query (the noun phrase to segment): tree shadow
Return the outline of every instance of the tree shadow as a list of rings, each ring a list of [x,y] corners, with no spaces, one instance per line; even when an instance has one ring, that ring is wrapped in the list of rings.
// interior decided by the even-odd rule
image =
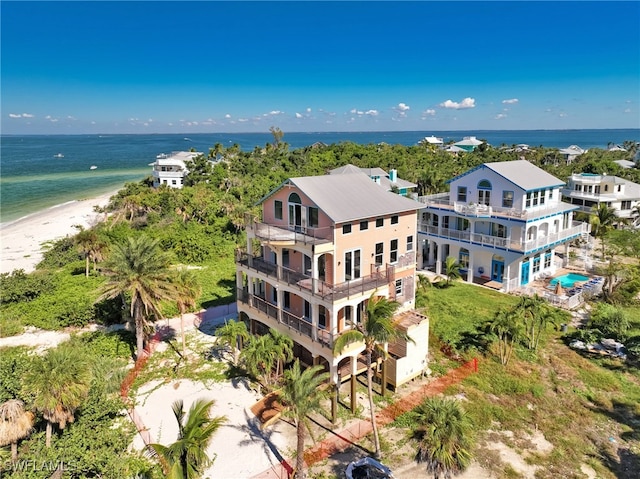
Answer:
[[[477,330],[465,331],[461,333],[460,338],[457,342],[456,349],[463,351],[476,350],[480,353],[484,354],[489,350],[490,344],[486,334]]]
[[[161,325],[156,325],[155,333],[155,337],[158,341],[169,342],[173,340],[177,337],[177,331],[171,326],[167,324]]]
[[[599,448],[599,454],[597,458],[619,479],[635,479],[640,469],[640,455],[629,447],[628,443],[615,448],[609,448],[603,447]],[[594,405],[590,407],[593,411],[608,417],[618,423],[627,426],[626,430],[619,435],[622,440],[627,442],[640,440],[640,420],[635,411],[635,405],[628,404],[613,400],[611,409],[605,407]],[[611,443],[615,442],[615,438],[610,438]]]
[[[229,304],[236,300],[235,295],[236,284],[234,279],[221,279],[215,284],[226,292],[226,294],[217,297],[209,300],[202,303],[202,307],[207,308]]]

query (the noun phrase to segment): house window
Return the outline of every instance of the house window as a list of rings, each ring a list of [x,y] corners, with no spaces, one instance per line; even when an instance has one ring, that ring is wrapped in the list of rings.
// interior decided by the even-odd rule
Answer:
[[[467,249],[463,248],[461,250],[460,248],[459,259],[459,268],[462,269],[468,270],[469,264],[469,252]]]
[[[604,191],[607,192],[608,192],[608,186],[606,183],[604,186]]]
[[[621,204],[621,210],[627,210],[631,209],[631,201],[622,201]]]
[[[464,218],[457,217],[456,220],[456,229],[459,231],[465,231],[469,229],[470,225],[470,221]]]
[[[282,220],[283,218],[283,205],[282,201],[278,200],[274,200],[274,213],[275,219]]]
[[[390,241],[390,263],[396,263],[398,258],[398,239],[394,239]]]
[[[311,318],[311,304],[307,301],[305,299],[304,304],[304,318],[308,320]]]
[[[526,199],[526,206],[528,209],[531,205],[532,199],[532,192],[527,192]]]
[[[289,291],[285,291],[283,292],[284,302],[284,309],[290,309],[290,293]]]
[[[378,228],[383,227],[384,223],[384,219],[383,218],[380,218],[376,219],[376,228]]]
[[[272,294],[272,298],[273,304],[277,305],[278,303],[278,298],[277,289],[273,287],[271,288]]]
[[[308,207],[308,226],[313,228],[317,228],[319,225],[319,219],[318,208],[316,207]]]
[[[378,265],[382,265],[383,263],[383,259],[384,247],[382,242],[380,243],[376,243],[375,248],[375,264]]]
[[[500,237],[501,238],[505,238],[506,236],[506,226],[501,224],[493,223],[491,225],[491,230],[492,236]]]
[[[549,250],[545,252],[544,269],[546,269],[550,268],[552,259],[552,257],[551,250],[550,252]]]
[[[319,320],[318,324],[320,329],[326,329],[326,311],[325,307],[320,305],[319,308]]]
[[[535,191],[537,192],[533,192],[532,197],[532,204],[533,206],[537,206],[538,205],[539,195],[539,191]]]
[[[459,188],[458,186],[457,200],[461,202],[465,202],[466,204],[467,198],[467,187],[460,186]]]
[[[391,224],[398,224],[399,219],[398,215],[395,215],[391,217]]]
[[[345,276],[345,281],[356,279],[361,277],[360,264],[361,266],[361,250],[357,250],[349,251],[345,252],[344,270]]]
[[[177,185],[177,180],[173,179],[172,181],[172,185]]]
[[[413,235],[409,235],[408,237],[407,235],[407,248],[406,248],[408,252],[411,251],[413,251]]]
[[[553,189],[549,189],[549,200],[552,200],[553,199],[553,195],[554,191]]]
[[[395,296],[397,297],[402,296],[403,292],[403,287],[402,289],[403,283],[402,279],[397,279],[395,282]]]
[[[368,220],[365,220],[360,222],[360,231],[363,231],[368,229],[368,224],[369,224]]]
[[[344,224],[342,230],[343,228],[343,234],[350,234],[352,230],[352,225],[350,224]]]
[[[540,190],[540,205],[545,204],[546,192],[546,190],[542,190],[541,192]]]
[[[538,256],[533,259],[533,273],[536,273],[540,271],[540,257]]]
[[[513,203],[514,193],[513,191],[503,191],[503,194],[502,207],[507,208],[511,208],[513,207]]]

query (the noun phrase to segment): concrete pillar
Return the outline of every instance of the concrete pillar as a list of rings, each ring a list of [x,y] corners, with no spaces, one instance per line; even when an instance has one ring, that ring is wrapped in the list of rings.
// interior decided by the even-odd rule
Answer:
[[[357,382],[356,378],[357,370],[357,356],[352,356],[350,361],[351,361],[350,396],[351,394],[351,412],[355,414],[357,407],[357,401],[356,388]]]
[[[564,244],[564,250],[563,267],[566,267],[569,263],[569,244],[568,242]]]
[[[317,333],[319,321],[319,305],[312,302],[310,304],[311,308],[311,312],[312,334],[312,340],[317,341]]]
[[[474,271],[475,270],[474,263],[474,255],[470,250],[469,253],[469,258],[468,273],[467,282],[469,283],[473,283]]]
[[[277,318],[279,323],[283,323],[282,316],[282,309],[284,304],[283,297],[283,291],[276,286],[274,286],[276,290],[277,298]]]
[[[275,249],[277,268],[276,267],[277,272],[277,279],[280,280],[282,279],[282,248],[277,248]]]
[[[332,424],[336,424],[337,420],[337,413],[339,398],[339,391],[340,383],[338,382],[332,384],[333,389],[333,393],[331,396],[331,420]]]

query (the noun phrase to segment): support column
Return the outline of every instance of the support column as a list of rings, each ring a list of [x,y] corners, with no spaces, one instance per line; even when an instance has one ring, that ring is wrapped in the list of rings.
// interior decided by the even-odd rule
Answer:
[[[314,253],[312,257],[312,274],[311,272],[312,280],[312,293],[317,294],[319,290],[319,280],[318,282],[319,274],[319,265],[318,263],[320,255]]]
[[[474,265],[474,256],[475,256],[469,249],[469,258],[468,273],[467,282],[469,283],[473,283],[474,271],[475,270]]]
[[[284,303],[283,298],[283,293],[281,289],[280,289],[276,286],[274,286],[276,290],[277,298],[277,319],[279,323],[283,323],[282,316],[282,308]]]
[[[565,267],[568,265],[569,261],[569,244],[568,242],[564,244],[564,250],[563,267]]]
[[[356,378],[357,368],[357,356],[352,356],[351,359],[351,378],[350,378],[351,412],[355,414],[357,407],[357,401],[356,388],[357,382]]]
[[[319,316],[319,305],[312,302],[310,303],[311,307],[311,317],[312,329],[311,333],[313,341],[317,341],[318,332]]]
[[[282,279],[282,248],[279,247],[275,249],[277,267],[276,269],[277,279],[280,280]]]

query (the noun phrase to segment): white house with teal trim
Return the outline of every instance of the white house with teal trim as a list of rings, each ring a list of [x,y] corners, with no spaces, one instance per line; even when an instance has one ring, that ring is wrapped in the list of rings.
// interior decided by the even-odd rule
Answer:
[[[566,265],[569,243],[579,237],[588,238],[589,224],[573,221],[573,213],[579,206],[563,203],[560,191],[565,183],[525,160],[483,164],[449,180],[450,192],[418,198],[426,206],[419,212],[418,237],[421,242],[421,255],[418,259],[418,265],[442,273],[442,265],[447,257],[454,256],[459,262],[466,281],[493,281],[500,289],[511,291],[526,285],[532,280],[554,274],[556,270],[555,249],[564,244],[564,261]]]

